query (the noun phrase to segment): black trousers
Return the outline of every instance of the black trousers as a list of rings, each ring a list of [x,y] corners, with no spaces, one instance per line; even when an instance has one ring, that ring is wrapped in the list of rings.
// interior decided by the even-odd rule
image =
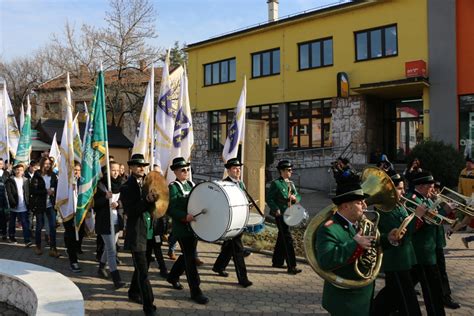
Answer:
[[[96,238],[96,257],[97,261],[100,261],[102,256],[102,254],[104,251],[104,242],[101,236],[98,234]]]
[[[373,309],[371,314],[375,316],[381,316],[390,315],[394,312],[398,311],[398,315],[405,315],[410,316],[414,315],[421,316],[421,312],[416,293],[414,289],[413,282],[411,276],[410,270],[406,270],[404,271],[389,271],[385,272],[385,286],[377,295],[373,302],[372,307]]]
[[[445,315],[441,282],[441,277],[437,265],[418,265],[413,266],[412,275],[413,283],[414,287],[419,281],[421,285],[426,309],[429,316],[433,315],[434,316]]]
[[[0,208],[0,234],[3,236],[7,236],[8,232],[7,231],[7,225],[8,217],[7,219],[6,209]]]
[[[148,276],[148,268],[149,266],[147,256],[147,252],[132,252],[132,256],[134,265],[134,270],[128,294],[129,298],[134,298],[141,297],[143,302],[143,311],[146,313],[150,313],[152,312],[157,308],[153,305],[154,297],[151,285]]]
[[[278,229],[278,235],[276,244],[274,250],[272,261],[273,265],[283,265],[286,258],[288,268],[296,267],[296,260],[292,236],[289,230],[289,226],[283,221],[283,216],[277,216],[275,218]]]
[[[436,252],[437,264],[439,270],[441,282],[443,297],[443,298],[447,298],[451,296],[451,291],[448,277],[446,269],[446,264],[444,252],[443,248],[436,248]]]
[[[65,231],[64,236],[64,241],[70,264],[77,263],[78,259],[77,255],[79,248],[79,243],[76,239],[75,224],[74,218],[70,219],[70,220],[63,222],[64,227]]]
[[[162,242],[156,242],[155,239],[151,239],[147,241],[147,249],[150,249],[148,258],[149,262],[149,264],[154,261],[152,254],[152,251],[158,264],[161,273],[167,272],[167,268],[164,259],[161,247],[162,246]],[[162,236],[159,237],[162,238]]]
[[[236,272],[239,283],[243,283],[248,281],[247,272],[244,257],[244,248],[242,240],[242,234],[240,234],[231,239],[224,241],[221,248],[221,251],[213,266],[214,270],[222,271],[226,269],[232,257],[234,263]]]
[[[181,237],[183,238],[178,238],[178,242],[182,251],[182,255],[180,255],[172,267],[168,277],[169,281],[175,282],[179,281],[180,276],[185,272],[192,296],[202,294],[200,288],[200,279],[196,265],[196,255],[197,239],[194,237]]]

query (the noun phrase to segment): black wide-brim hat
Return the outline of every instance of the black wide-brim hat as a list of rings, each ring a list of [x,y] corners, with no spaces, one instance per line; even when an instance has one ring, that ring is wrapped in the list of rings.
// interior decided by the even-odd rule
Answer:
[[[336,191],[336,195],[332,200],[334,204],[339,205],[348,202],[360,200],[363,200],[369,197],[370,195],[364,193],[362,188],[361,187],[360,183],[349,183],[351,184],[346,184],[339,186],[338,187]]]
[[[147,166],[150,164],[146,162],[143,155],[141,154],[133,154],[131,158],[127,163],[130,166],[136,165],[141,166]]]
[[[398,173],[394,173],[390,175],[390,177],[393,182],[395,186],[398,186],[400,182],[404,181],[403,180],[403,177],[399,174]]]
[[[293,166],[290,161],[286,160],[282,160],[278,162],[277,169],[280,170],[288,168],[292,168]]]
[[[230,169],[231,167],[238,166],[242,166],[243,164],[236,158],[232,158],[228,160],[225,164],[226,165],[224,165],[226,169]]]
[[[183,168],[181,167],[186,167],[190,165],[190,162],[188,162],[182,157],[178,157],[173,159],[172,164],[170,167],[170,169],[174,171],[176,169]]]
[[[433,184],[436,182],[433,176],[430,172],[424,171],[423,171],[414,175],[413,179],[412,180],[413,185],[432,184]]]

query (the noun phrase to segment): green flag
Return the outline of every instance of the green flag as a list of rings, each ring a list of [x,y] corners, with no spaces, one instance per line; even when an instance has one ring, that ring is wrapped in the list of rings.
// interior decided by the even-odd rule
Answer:
[[[25,165],[25,169],[29,163],[30,159],[30,155],[32,147],[31,134],[31,106],[29,96],[27,98],[27,111],[25,117],[24,123],[21,129],[20,139],[19,140],[15,158],[14,165],[21,163]]]
[[[79,181],[77,207],[76,212],[75,223],[78,230],[86,215],[87,210],[93,198],[101,172],[101,160],[105,159],[106,146],[108,146],[107,133],[107,127],[105,101],[104,79],[103,72],[100,70],[95,88],[94,98],[92,102],[92,109],[90,113],[90,121],[89,130],[85,131],[86,135],[82,162],[81,177]]]

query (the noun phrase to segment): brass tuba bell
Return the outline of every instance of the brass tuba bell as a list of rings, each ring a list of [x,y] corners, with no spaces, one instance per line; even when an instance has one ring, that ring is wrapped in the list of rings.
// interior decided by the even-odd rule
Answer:
[[[308,225],[304,234],[304,247],[307,260],[313,269],[320,277],[338,287],[348,289],[358,288],[366,286],[373,282],[377,276],[380,270],[383,254],[380,246],[375,247],[376,253],[372,250],[367,251],[361,258],[354,263],[356,272],[360,276],[359,280],[348,279],[340,277],[331,271],[326,271],[321,268],[316,258],[316,234],[321,225],[328,221],[337,210],[337,205],[331,204],[313,217]],[[391,211],[396,205],[398,201],[398,197],[394,183],[384,171],[375,167],[369,167],[363,170],[361,178],[362,183],[361,186],[364,192],[371,196],[365,200],[367,205],[373,205],[378,209],[385,212]],[[377,227],[377,223],[374,224],[364,217],[361,222],[363,229],[363,234],[371,234],[378,238],[379,234]],[[369,262],[371,266],[364,266],[363,269],[360,265]]]

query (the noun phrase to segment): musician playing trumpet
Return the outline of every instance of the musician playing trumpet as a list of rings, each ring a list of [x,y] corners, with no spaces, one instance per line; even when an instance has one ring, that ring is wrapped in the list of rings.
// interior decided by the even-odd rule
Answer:
[[[412,242],[412,235],[415,230],[415,225],[416,221],[412,220],[408,225],[405,232],[400,232],[400,241],[398,247],[390,247],[384,248],[384,252],[381,270],[385,272],[385,287],[379,292],[374,301],[373,306],[373,315],[389,315],[397,311],[401,315],[421,315],[420,307],[417,298],[410,272],[412,268],[416,263],[416,257]],[[391,230],[399,228],[402,223],[410,216],[405,207],[399,203],[391,212],[380,212],[379,229],[382,235],[389,233]],[[404,187],[404,182],[402,178],[399,174],[395,173],[391,177],[396,189],[399,200],[405,194]],[[417,217],[422,218],[426,212],[426,208],[423,204],[414,209]]]
[[[293,165],[287,160],[280,160],[277,166],[280,174],[280,177],[272,182],[266,198],[267,203],[270,208],[270,215],[274,216],[278,229],[278,235],[276,244],[274,250],[272,261],[272,266],[278,268],[284,268],[284,264],[285,258],[287,263],[287,272],[290,274],[298,274],[303,270],[296,268],[296,260],[292,236],[288,225],[284,222],[283,217],[285,210],[291,205],[300,201],[301,197],[293,183],[290,179],[293,171]]]
[[[355,271],[355,262],[367,251],[376,247],[376,237],[362,234],[362,227],[357,226],[362,219],[367,206],[364,199],[369,196],[363,192],[358,178],[350,178],[344,182],[340,182],[337,187],[336,196],[332,199],[337,209],[333,216],[316,231],[316,252],[317,260],[321,269],[334,272],[339,277],[351,280],[362,280],[361,276]],[[325,280],[322,301],[322,306],[332,315],[369,315],[374,288],[374,282],[358,288],[343,288]],[[393,229],[387,236],[388,240],[395,245],[398,241],[397,229]]]

